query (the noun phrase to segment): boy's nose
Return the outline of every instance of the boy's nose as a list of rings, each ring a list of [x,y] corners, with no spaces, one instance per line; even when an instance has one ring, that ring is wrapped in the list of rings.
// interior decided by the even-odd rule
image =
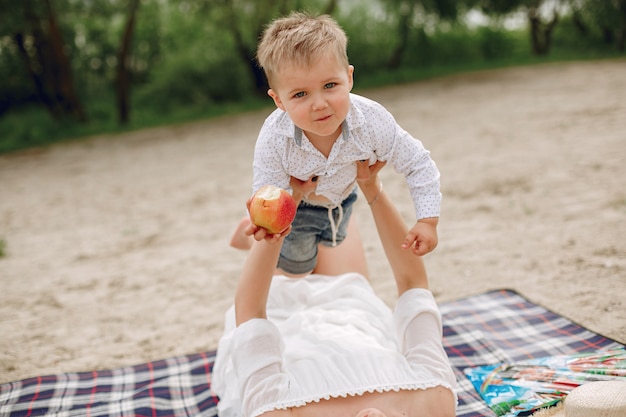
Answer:
[[[313,109],[315,110],[319,110],[323,109],[327,106],[327,102],[325,98],[320,95],[316,95],[314,98],[313,105]]]

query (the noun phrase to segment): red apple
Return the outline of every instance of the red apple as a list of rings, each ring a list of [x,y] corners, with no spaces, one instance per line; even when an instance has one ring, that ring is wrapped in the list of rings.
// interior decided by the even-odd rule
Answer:
[[[292,222],[296,214],[297,207],[295,202],[290,193],[279,187],[272,185],[267,185],[260,188],[252,197],[249,208],[249,212],[252,223],[267,230],[270,234],[276,234],[285,230]]]

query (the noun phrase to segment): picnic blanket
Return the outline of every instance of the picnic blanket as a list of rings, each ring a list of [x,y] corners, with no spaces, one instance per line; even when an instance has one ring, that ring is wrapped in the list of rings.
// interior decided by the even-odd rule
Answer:
[[[196,416],[211,417],[216,416],[217,397],[211,392],[211,371],[215,356],[214,350],[151,362],[130,367],[85,372],[40,376],[0,385],[0,417],[37,416],[45,415],[54,416],[185,417]],[[458,417],[492,417],[496,415],[481,397],[465,374],[467,368],[526,360],[536,358],[625,348],[622,344],[592,332],[573,322],[531,302],[516,292],[503,289],[440,304],[444,326],[444,344],[459,381],[459,398]]]
[[[493,417],[499,415],[491,410],[465,374],[466,370],[483,366],[501,364],[513,364],[533,359],[589,352],[596,352],[626,348],[622,344],[593,332],[541,306],[534,304],[516,292],[509,290],[497,290],[440,305],[444,324],[444,344],[456,373],[459,384],[459,406],[457,410],[457,417]]]
[[[616,349],[545,357],[505,363],[465,368],[465,374],[485,401],[498,416],[514,417],[529,415],[542,408],[554,406],[565,399],[574,389],[583,384],[595,381],[610,381],[615,380],[626,381],[626,349]]]

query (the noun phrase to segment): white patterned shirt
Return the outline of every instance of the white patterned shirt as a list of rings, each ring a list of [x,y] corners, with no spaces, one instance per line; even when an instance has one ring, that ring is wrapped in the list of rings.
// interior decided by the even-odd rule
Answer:
[[[313,146],[301,129],[296,126],[285,111],[277,109],[268,116],[261,129],[255,147],[253,166],[253,192],[265,185],[271,184],[290,190],[290,176],[305,180],[318,175],[316,194],[327,198],[334,205],[339,205],[354,188],[356,181],[356,161],[369,160],[370,165],[378,160],[385,161],[405,177],[414,204],[417,219],[439,217],[441,204],[440,175],[435,163],[422,143],[399,126],[392,115],[379,103],[355,94],[350,94],[351,106],[342,128],[342,134],[334,143],[328,158]]]

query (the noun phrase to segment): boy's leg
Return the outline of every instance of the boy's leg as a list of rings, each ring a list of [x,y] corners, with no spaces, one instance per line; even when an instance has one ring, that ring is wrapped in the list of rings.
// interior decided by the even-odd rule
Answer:
[[[231,237],[230,246],[234,248],[243,250],[247,250],[251,249],[254,240],[253,236],[247,235],[245,232],[246,227],[250,224],[250,218],[246,216],[241,219],[235,231]]]
[[[335,247],[331,247],[323,245],[318,245],[318,259],[317,264],[312,273],[327,275],[336,275],[349,272],[357,272],[369,279],[365,254],[359,230],[355,222],[350,217],[348,225],[348,232],[344,241],[339,245]],[[230,246],[243,250],[249,250],[253,243],[253,237],[245,234],[244,230],[248,226],[250,221],[247,216],[242,218],[231,238],[230,242]],[[278,268],[275,273],[291,277],[301,277],[308,274],[290,274]]]

